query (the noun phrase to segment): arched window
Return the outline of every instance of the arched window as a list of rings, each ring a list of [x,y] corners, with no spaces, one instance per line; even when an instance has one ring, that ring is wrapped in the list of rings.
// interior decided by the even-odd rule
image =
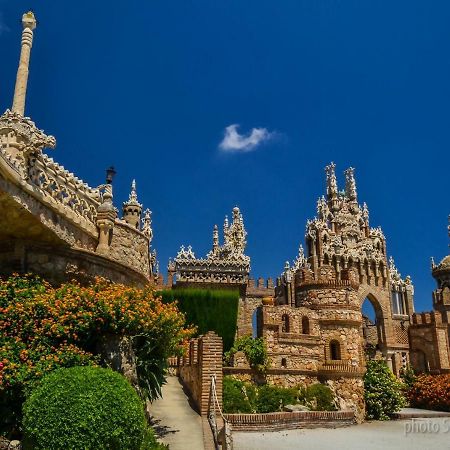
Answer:
[[[286,358],[282,358],[281,361],[281,367],[283,368],[287,368],[287,362]]]
[[[302,318],[302,334],[310,334],[310,330],[309,321],[308,317],[304,316]]]
[[[284,332],[288,333],[290,330],[289,316],[287,314],[283,314],[282,317],[282,332]]]
[[[336,340],[332,340],[329,345],[330,345],[330,356],[331,360],[341,360],[341,352],[340,343]]]

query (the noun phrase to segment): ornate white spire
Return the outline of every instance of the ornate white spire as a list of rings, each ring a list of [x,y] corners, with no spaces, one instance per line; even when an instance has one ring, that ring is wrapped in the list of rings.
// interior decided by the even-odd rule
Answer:
[[[142,224],[143,224],[142,228],[142,232],[149,238],[149,242],[151,243],[153,237],[153,233],[151,225],[152,225],[151,211],[147,208],[144,212],[144,216],[142,220]]]
[[[363,203],[362,217],[367,224],[369,220],[369,211],[366,202]]]
[[[218,226],[216,225],[214,225],[213,232],[213,252],[216,252],[219,246],[219,239]]]
[[[228,229],[229,226],[228,215],[225,215],[224,222],[223,230],[224,234],[225,234]]]
[[[142,206],[138,201],[136,186],[136,182],[135,179],[133,179],[131,184],[131,188],[128,201],[124,202],[124,206],[140,206],[142,209]]]
[[[224,246],[230,250],[234,253],[242,255],[246,246],[246,239],[247,233],[244,226],[242,214],[237,206],[233,210],[233,219],[232,223],[228,227],[228,221],[226,217],[226,225],[224,225]]]
[[[328,204],[327,203],[324,196],[323,196],[318,199],[317,204],[317,214],[319,219],[322,220],[327,220],[329,212]]]
[[[295,272],[301,268],[309,268],[309,267],[306,256],[305,255],[303,246],[300,244],[297,258],[294,260],[293,264],[293,268],[294,272]]]
[[[129,197],[129,202],[137,202],[137,201],[136,182],[134,178],[132,181],[131,187],[131,191]]]
[[[335,166],[334,162],[332,162],[327,166],[325,167],[327,182],[327,195],[328,199],[330,199],[336,197],[338,193],[337,181],[335,173]]]
[[[391,280],[391,282],[398,282],[402,280],[402,279],[401,275],[396,266],[394,260],[392,256],[390,256],[389,261],[389,269]]]
[[[351,167],[344,171],[346,180],[345,191],[347,198],[353,201],[357,201],[357,195],[356,184],[354,176],[354,168]]]

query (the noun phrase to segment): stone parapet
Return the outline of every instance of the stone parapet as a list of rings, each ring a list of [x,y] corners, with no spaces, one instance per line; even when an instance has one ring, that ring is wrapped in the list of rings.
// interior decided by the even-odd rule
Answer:
[[[416,313],[412,314],[411,319],[412,323],[411,326],[420,325],[429,325],[434,324],[439,325],[443,324],[443,316],[441,312],[437,311],[431,311],[433,312],[428,312]]]

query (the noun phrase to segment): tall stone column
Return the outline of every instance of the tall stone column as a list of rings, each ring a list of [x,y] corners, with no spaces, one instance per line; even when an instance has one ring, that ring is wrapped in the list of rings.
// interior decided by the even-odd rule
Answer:
[[[33,31],[36,27],[37,23],[34,15],[32,12],[28,12],[23,15],[22,20],[23,30],[22,35],[20,60],[17,75],[12,110],[24,117],[27,86],[28,80],[30,58],[33,39]]]

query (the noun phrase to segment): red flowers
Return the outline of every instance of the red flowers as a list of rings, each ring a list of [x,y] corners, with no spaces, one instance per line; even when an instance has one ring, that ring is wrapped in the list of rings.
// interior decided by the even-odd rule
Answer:
[[[445,411],[450,411],[450,374],[445,374],[441,375],[420,375],[408,393],[408,395],[411,405],[414,406],[429,409]]]

